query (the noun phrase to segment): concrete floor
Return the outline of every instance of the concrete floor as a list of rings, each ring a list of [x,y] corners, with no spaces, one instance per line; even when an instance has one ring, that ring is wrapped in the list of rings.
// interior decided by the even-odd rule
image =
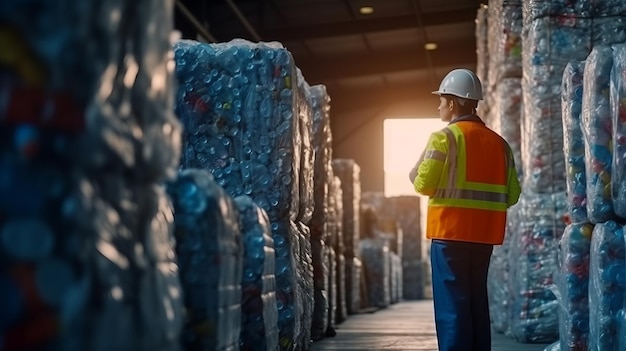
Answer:
[[[352,315],[345,321],[336,327],[337,335],[333,337],[327,337],[312,344],[311,351],[362,351],[391,350],[414,351],[437,351],[437,344],[433,316],[433,309],[432,300],[420,300],[418,301],[405,301],[374,312]],[[543,351],[547,344],[521,344],[501,334],[492,333],[492,351]]]

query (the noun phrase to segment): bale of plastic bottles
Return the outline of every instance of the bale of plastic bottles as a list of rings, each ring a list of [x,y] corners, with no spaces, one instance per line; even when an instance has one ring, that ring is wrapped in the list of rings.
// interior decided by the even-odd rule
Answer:
[[[613,206],[616,214],[622,218],[626,218],[626,98],[626,79],[620,72],[626,71],[626,44],[618,44],[613,46],[613,68],[611,72],[611,81],[610,98],[613,144],[611,176]]]
[[[595,46],[586,60],[583,76],[583,94],[581,119],[583,128],[583,137],[585,144],[585,158],[587,205],[588,220],[594,223],[604,222],[615,217],[611,193],[612,155],[613,142],[612,133],[612,122],[609,91],[611,70],[613,66],[613,60],[612,49],[608,46]]]
[[[342,224],[343,252],[346,264],[345,267],[346,302],[347,308],[349,314],[356,313],[360,308],[360,282],[361,264],[358,258],[358,251],[360,235],[360,205],[361,193],[360,168],[354,160],[350,159],[333,159],[332,164],[334,175],[340,178],[340,183],[342,190],[342,205],[343,209]]]
[[[568,63],[563,74],[562,92],[562,102],[564,151],[566,162],[566,179],[567,201],[570,220],[574,223],[587,222],[587,202],[585,154],[585,142],[583,138],[582,112],[583,92],[583,74],[585,65],[584,61],[575,61]]]
[[[336,332],[335,327],[337,323],[337,313],[339,301],[338,297],[336,280],[337,272],[337,259],[335,251],[333,247],[327,245],[327,252],[328,272],[327,283],[328,289],[327,293],[328,305],[327,328],[325,332],[325,336],[334,336]]]
[[[300,315],[300,325],[299,323],[300,333],[296,342],[296,350],[307,350],[311,341],[311,330],[315,299],[314,284],[314,277],[312,257],[311,235],[308,226],[300,222],[296,222],[298,233],[297,240],[299,241],[297,245],[298,249],[293,256],[296,257],[296,280],[297,284],[296,305],[297,311]]]
[[[278,316],[276,294],[275,265],[275,253],[269,219],[265,211],[259,207],[250,197],[243,195],[235,198],[235,203],[240,214],[242,239],[244,251],[243,256],[243,270],[241,282],[242,297],[241,302],[241,329],[239,349],[243,351],[275,351],[278,347]]]
[[[361,292],[361,285],[360,287],[363,271],[363,267],[362,260],[358,257],[351,257],[353,258],[345,257],[345,275],[346,289],[345,288],[346,295],[346,302],[348,314],[355,314],[359,312],[362,306]]]
[[[390,242],[390,251],[396,253],[400,256],[402,265],[402,281],[398,286],[403,290],[398,299],[416,300],[424,298],[424,288],[429,272],[424,266],[423,252],[425,249],[422,244],[423,238],[421,227],[421,221],[420,206],[421,198],[416,196],[394,196],[386,197],[382,192],[364,192],[362,196],[362,203],[364,208],[371,207],[376,214],[379,223]]]
[[[558,271],[558,244],[565,228],[566,202],[565,193],[547,194],[540,194],[524,191],[519,200],[520,211],[517,231],[512,233],[509,255],[516,260],[511,266],[511,287],[513,294],[511,308],[512,308],[509,335],[521,342],[530,343],[549,343],[558,339],[558,301],[549,286],[555,284]]]
[[[279,43],[252,43],[238,38],[227,43],[207,44],[186,40],[180,41],[174,46],[177,76],[179,83],[176,111],[184,126],[182,168],[197,168],[209,170],[217,182],[232,196],[248,195],[268,214],[276,253],[276,267],[279,346],[282,351],[305,347],[309,339],[313,299],[310,233],[307,224],[313,212],[313,151],[311,147],[311,103],[307,84],[295,65],[291,54]]]
[[[330,275],[328,244],[332,231],[336,230],[331,222],[331,208],[330,190],[332,178],[332,137],[330,127],[329,105],[330,99],[323,84],[309,87],[310,100],[312,113],[312,145],[314,153],[314,206],[310,223],[314,285],[314,307],[311,334],[312,340],[321,339],[326,333],[329,327],[329,310],[331,305],[329,289]]]
[[[489,2],[487,23],[489,30],[490,38],[497,38],[497,40],[488,40],[489,58],[489,67],[488,80],[496,85],[505,78],[522,76],[522,37],[522,1],[497,0]]]
[[[329,304],[330,304],[329,297],[329,261],[328,248],[321,239],[311,238],[313,269],[314,307],[312,316],[311,333],[311,339],[314,341],[323,338],[328,328]]]
[[[402,297],[403,287],[402,289],[403,279],[402,280],[403,273],[402,260],[400,256],[394,252],[390,252],[390,263],[391,269],[390,286],[391,304],[399,303],[402,299]]]
[[[344,248],[343,252],[346,257],[351,258],[358,255],[360,228],[360,206],[361,194],[360,167],[353,159],[332,159],[333,174],[341,179],[340,183],[342,190],[343,215],[342,219],[343,225],[342,229]]]
[[[513,291],[514,268],[517,260],[512,254],[512,243],[518,232],[517,227],[520,220],[520,212],[521,208],[520,204],[516,204],[508,210],[506,227],[504,239],[502,245],[498,245],[494,246],[490,262],[487,281],[490,315],[493,330],[499,333],[510,334],[510,324],[512,320],[513,303],[515,295]]]
[[[558,289],[561,299],[559,313],[560,348],[564,350],[588,350],[589,332],[589,287],[591,238],[594,224],[588,223],[574,223],[567,226],[561,239],[559,248],[561,270],[558,282]]]
[[[181,273],[181,279],[186,316],[181,342],[186,350],[226,350],[239,349],[242,312],[241,308],[243,265],[243,247],[239,212],[234,201],[214,179],[207,170],[186,169],[181,171],[176,179],[167,186],[174,205],[175,221],[176,251]]]
[[[360,250],[364,275],[367,289],[366,293],[368,306],[383,308],[387,307],[391,304],[390,277],[390,258],[389,245],[387,240],[378,238],[360,239]]]
[[[417,238],[416,243],[411,240],[411,248],[421,253],[421,245],[419,215],[415,216],[413,212],[415,209],[408,206],[412,199],[417,199],[417,196],[405,196],[409,200],[403,203],[404,196],[387,197],[381,192],[363,192],[361,200],[361,216],[371,216],[371,219],[361,218],[361,224],[372,228],[361,228],[362,235],[374,236],[387,239],[389,242],[389,250],[403,257],[405,231],[413,238]],[[370,234],[366,234],[369,230]]]
[[[296,91],[297,97],[297,104],[298,122],[300,139],[299,148],[300,160],[299,185],[299,207],[297,219],[300,222],[308,226],[314,210],[314,179],[315,151],[313,147],[313,98],[310,85],[307,82],[302,74],[301,70],[297,67],[297,87]]]
[[[488,42],[489,44],[488,35],[488,7],[485,5],[481,5],[477,10],[475,31],[476,41],[476,49],[477,66],[476,73],[483,85],[483,91],[486,92],[488,80],[487,76],[489,72],[489,65]],[[480,111],[479,111],[479,115],[483,115]]]
[[[537,18],[549,16],[562,19],[560,21],[574,21],[578,18],[589,18],[605,16],[617,16],[625,13],[626,9],[626,5],[618,0],[613,0],[595,1],[591,2],[583,0],[532,0],[524,3],[528,5],[524,14],[524,19],[528,19],[532,20]]]
[[[271,221],[272,236],[274,241],[276,256],[276,292],[278,313],[279,347],[280,350],[296,350],[302,334],[301,313],[302,309],[301,300],[300,287],[297,276],[298,272],[298,267],[296,261],[300,251],[300,238],[299,229],[293,221],[285,220]]]
[[[331,205],[331,217],[329,221],[334,229],[331,233],[329,243],[335,249],[336,265],[335,275],[336,295],[336,321],[338,324],[344,321],[348,317],[346,290],[346,274],[343,235],[343,191],[341,185],[341,179],[337,176],[333,176],[333,181],[331,187],[331,198],[329,202]]]
[[[622,13],[618,11],[625,6],[621,3],[612,1],[595,2],[573,1],[560,1],[550,2],[543,0],[523,2],[523,15],[524,27],[523,44],[524,50],[522,55],[524,76],[522,83],[524,98],[524,116],[523,129],[529,137],[523,142],[524,182],[527,189],[537,192],[556,192],[565,190],[565,162],[563,152],[563,134],[561,112],[561,92],[562,76],[565,66],[571,61],[585,61],[593,46],[624,42],[626,38],[625,23],[621,16],[611,16]]]
[[[239,39],[227,43],[209,44],[186,40],[178,41],[174,47],[176,58],[176,75],[179,82],[176,111],[185,128],[181,164],[182,168],[197,168],[210,170],[219,184],[232,196],[248,195],[269,214],[270,220],[287,218],[295,221],[300,214],[300,182],[301,154],[299,117],[301,104],[306,103],[298,92],[298,77],[292,56],[282,45],[275,43],[252,43]]]
[[[159,183],[175,173],[180,151],[180,128],[172,112],[172,82],[170,36],[172,29],[172,8],[156,1],[140,0],[128,4],[112,1],[60,1],[52,3],[43,1],[0,2],[0,29],[4,54],[0,60],[0,79],[2,83],[0,119],[0,278],[0,350],[178,350],[182,319],[181,289],[174,255],[172,207]]]
[[[626,264],[626,245],[624,241],[624,234],[623,227],[614,221],[611,220],[594,225],[591,241],[589,284],[589,313],[590,317],[589,326],[589,350],[618,350],[619,340],[619,334],[618,313],[623,309],[625,288]]]
[[[329,203],[330,199],[331,184],[333,180],[332,167],[332,135],[330,127],[330,98],[324,85],[313,85],[310,89],[313,119],[312,130],[312,142],[314,153],[314,209],[310,224],[312,238],[319,238],[324,241],[328,242],[330,220],[328,212],[331,207]]]
[[[523,103],[522,98],[521,77],[509,77],[500,79],[495,89],[496,105],[494,108],[494,118],[493,129],[501,135],[508,143],[513,153],[516,168],[519,180],[523,179],[521,127]]]

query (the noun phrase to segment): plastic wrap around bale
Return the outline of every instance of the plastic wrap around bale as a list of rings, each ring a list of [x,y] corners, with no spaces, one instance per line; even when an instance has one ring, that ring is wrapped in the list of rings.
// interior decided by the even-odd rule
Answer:
[[[332,161],[333,173],[340,178],[342,191],[343,212],[342,223],[342,234],[344,247],[343,254],[346,260],[346,268],[345,272],[346,276],[346,303],[349,314],[356,313],[360,308],[360,282],[359,277],[360,271],[360,262],[358,259],[358,251],[360,228],[359,229],[360,220],[359,216],[360,212],[361,185],[360,180],[360,168],[353,159],[335,159]],[[357,257],[357,261],[352,259]],[[358,265],[355,263],[359,261]]]
[[[346,302],[348,314],[355,314],[359,312],[361,308],[361,290],[360,286],[363,269],[362,261],[359,257],[348,258],[346,257],[345,273],[346,289]]]
[[[612,133],[613,139],[612,174],[612,195],[614,210],[617,215],[626,219],[626,77],[622,74],[626,69],[626,44],[613,45],[613,68],[611,74],[611,114],[613,129]]]
[[[71,350],[105,350],[118,349],[151,350],[156,349],[179,350],[178,341],[182,324],[182,305],[178,268],[174,260],[173,225],[172,208],[163,190],[151,184],[143,185],[112,177],[95,183],[84,178],[68,178],[67,183],[55,181],[59,191],[53,199],[72,204],[71,208],[62,208],[52,202],[47,205],[58,207],[57,212],[50,208],[45,218],[31,217],[13,218],[1,221],[0,276],[4,298],[0,300],[0,330],[3,334],[2,347],[7,350],[36,349]],[[119,211],[125,206],[130,206],[128,211]],[[64,329],[56,328],[61,323]]]
[[[63,0],[53,4],[38,2],[8,2],[0,5],[0,21],[6,41],[4,49],[15,53],[26,66],[10,63],[3,67],[2,79],[5,86],[2,99],[6,100],[1,117],[2,128],[11,128],[15,134],[19,152],[32,157],[35,149],[66,153],[64,167],[77,167],[96,175],[105,169],[110,173],[123,173],[128,177],[146,182],[155,182],[175,174],[180,155],[180,126],[172,111],[173,76],[171,66],[170,36],[172,29],[172,9],[164,4],[148,0],[137,1],[128,6],[114,2],[86,1],[79,6],[68,0]],[[3,199],[11,199],[12,186],[2,189]],[[118,13],[115,17],[101,16],[102,13]]]
[[[175,218],[176,251],[180,268],[186,312],[185,326],[182,337],[182,343],[186,350],[238,350],[241,327],[241,313],[243,249],[241,234],[239,213],[233,200],[215,181],[212,175],[206,170],[187,169],[180,172],[176,180],[168,185],[168,192],[173,199]]]
[[[343,193],[341,189],[341,180],[337,177],[331,174],[328,187],[329,188],[328,201],[328,213],[327,211],[328,218],[326,223],[328,232],[327,240],[325,241],[328,246],[333,247],[336,253],[343,253],[343,247],[342,231],[343,225],[342,221],[343,213]]]
[[[0,71],[2,108],[0,112],[0,272],[0,350],[178,350],[182,318],[182,300],[172,237],[172,210],[165,193],[154,184],[175,173],[180,153],[180,128],[172,112],[172,82],[170,37],[173,10],[162,2],[140,0],[128,4],[111,1],[62,1],[0,2],[0,20],[3,52],[12,54],[3,57]]]
[[[519,180],[523,179],[522,158],[521,154],[522,150],[521,142],[522,100],[521,78],[504,78],[499,81],[496,88],[496,102],[494,128],[509,144],[513,153],[516,168]]]
[[[391,303],[394,304],[399,302],[402,300],[403,288],[403,275],[402,258],[397,254],[391,251],[390,255],[391,259],[391,281],[390,285],[391,293]]]
[[[300,234],[298,226],[292,221],[286,219],[282,220],[270,222],[274,242],[276,257],[276,292],[278,313],[279,347],[281,351],[292,351],[298,349],[298,342],[301,336],[302,295],[300,291],[300,284],[297,277],[297,271],[298,267],[296,261],[300,254]]]
[[[563,132],[561,104],[561,90],[563,69],[571,60],[582,61],[586,59],[594,45],[608,44],[626,41],[626,34],[623,17],[591,18],[571,16],[536,17],[527,15],[528,11],[533,11],[533,5],[524,3],[524,22],[525,34],[523,38],[523,66],[524,75],[522,83],[524,98],[524,117],[523,128],[524,132],[522,152],[525,187],[530,190],[543,193],[557,192],[565,190],[565,162],[563,152]]]
[[[402,258],[402,291],[401,298],[409,300],[415,300],[424,298],[424,287],[426,276],[422,254],[423,249],[422,244],[421,219],[420,206],[421,198],[416,196],[398,196],[386,197],[381,193],[367,192],[363,194],[363,202],[375,208],[378,217],[391,218],[399,224],[401,232],[397,231],[395,235],[399,240],[401,235],[401,241],[397,240],[398,251],[395,252]]]
[[[587,59],[584,71],[583,81],[582,122],[585,145],[585,164],[587,184],[586,188],[587,196],[587,212],[589,220],[593,223],[604,222],[615,217],[611,195],[611,175],[613,138],[612,137],[612,121],[610,107],[610,75],[613,64],[612,48],[605,46],[595,46]]]
[[[300,333],[297,340],[296,350],[308,350],[311,339],[311,330],[314,307],[314,276],[312,260],[312,250],[310,238],[310,229],[302,223],[296,222],[298,233],[298,251],[296,255],[296,277],[298,286],[297,301],[297,310],[300,315]]]
[[[362,235],[378,235],[379,238],[389,239],[389,250],[403,257],[404,253],[405,230],[412,240],[407,242],[410,248],[407,253],[411,257],[421,258],[421,237],[419,209],[419,198],[415,196],[405,196],[387,197],[381,192],[363,192],[361,200],[361,217],[373,216],[368,220],[372,223],[367,223],[366,218],[361,218],[361,227],[366,226],[366,228],[361,228]],[[367,225],[372,227],[368,230]],[[371,234],[366,234],[369,230]]]
[[[329,257],[328,248],[322,240],[311,237],[311,246],[313,269],[314,308],[312,313],[311,334],[311,340],[315,341],[323,338],[328,328],[329,304],[329,273]]]
[[[499,84],[501,79],[511,77],[522,77],[522,41],[521,37],[522,29],[522,0],[514,1],[497,0],[489,2],[488,11],[489,16],[487,22],[490,29],[491,38],[497,39],[489,42],[489,81],[495,84]]]
[[[342,254],[336,254],[336,278],[337,296],[336,321],[338,325],[348,318],[347,294],[346,287],[346,257]]]
[[[589,309],[590,320],[589,325],[589,350],[618,350],[618,313],[623,307],[624,300],[626,267],[625,254],[626,249],[625,244],[623,227],[611,220],[607,222],[596,224],[593,230],[591,241],[590,272]]]
[[[297,108],[298,112],[300,139],[299,151],[300,155],[299,190],[300,190],[299,199],[300,204],[298,213],[297,220],[308,226],[314,210],[314,180],[315,151],[313,148],[313,109],[312,111],[313,99],[309,85],[304,78],[300,69],[297,69],[297,81],[298,85],[297,89],[298,99]]]
[[[327,284],[328,288],[327,292],[328,302],[328,327],[325,332],[325,336],[335,336],[335,329],[337,318],[337,312],[339,301],[338,302],[337,285],[336,277],[337,275],[337,259],[335,251],[332,247],[328,246],[327,247],[328,273],[327,280],[328,280]]]
[[[81,234],[99,238],[95,244],[99,253],[92,263],[97,269],[93,276],[102,277],[91,283],[99,297],[91,301],[94,307],[99,305],[100,311],[88,309],[82,311],[84,320],[94,320],[93,324],[78,320],[75,330],[82,329],[78,334],[84,338],[84,345],[78,349],[104,350],[119,349],[149,350],[160,349],[178,350],[183,322],[183,296],[175,250],[173,206],[162,187],[152,184],[137,184],[112,179],[110,184],[100,183],[94,186],[95,193],[89,194],[86,184],[81,184],[83,194],[87,194],[84,204],[92,204],[89,212],[84,217],[94,221],[88,224],[92,234],[84,228],[80,229]],[[115,216],[116,209],[132,207],[133,202],[138,206],[131,210],[119,211]],[[62,347],[65,351],[71,348]]]
[[[566,21],[576,17],[589,17],[612,16],[621,15],[626,12],[626,4],[618,0],[591,1],[581,0],[531,0],[524,2],[525,9],[524,18],[533,19],[549,16],[560,17],[562,21]]]
[[[566,173],[566,184],[568,207],[570,219],[574,223],[587,222],[587,201],[585,155],[585,143],[583,137],[583,128],[581,120],[582,114],[583,92],[583,76],[585,61],[569,62],[563,73],[562,94],[562,101],[564,154],[567,166]]]
[[[475,32],[476,42],[477,66],[476,73],[483,85],[483,91],[486,91],[488,81],[487,77],[489,70],[488,40],[488,7],[484,4],[482,4],[477,10]],[[479,110],[479,115],[484,115],[480,112]],[[483,105],[482,103],[479,108]]]
[[[562,350],[588,350],[589,332],[589,276],[591,240],[593,225],[589,223],[574,223],[566,227],[560,242],[560,263],[561,270],[557,288],[561,297],[559,315],[560,346]]]
[[[319,238],[325,241],[329,241],[329,214],[330,200],[329,195],[331,184],[333,180],[332,167],[332,135],[330,125],[330,117],[329,113],[330,105],[330,98],[324,85],[315,85],[310,87],[313,119],[312,132],[312,142],[314,153],[314,209],[310,224],[311,234],[312,238]]]
[[[291,54],[279,43],[252,43],[239,39],[227,43],[207,44],[186,40],[176,42],[175,48],[177,77],[180,84],[178,91],[176,111],[184,126],[182,167],[207,169],[212,172],[216,180],[231,196],[248,195],[267,212],[271,220],[278,218],[288,218],[295,220],[299,215],[300,206],[299,197],[301,139],[299,123],[300,104],[306,103],[298,92],[298,78]]]
[[[277,327],[278,317],[276,295],[275,264],[275,251],[268,217],[265,211],[256,205],[249,196],[239,196],[235,198],[235,203],[240,213],[244,252],[243,257],[243,271],[241,283],[242,294],[241,303],[242,319],[239,349],[243,351],[275,351],[278,346],[278,331]]]
[[[512,308],[512,303],[514,295],[512,290],[513,280],[513,268],[517,259],[511,256],[512,249],[511,243],[516,234],[517,227],[520,220],[520,214],[521,206],[518,203],[508,210],[506,230],[503,244],[494,246],[488,273],[487,287],[491,322],[493,330],[499,333],[509,334]]]
[[[343,231],[344,255],[348,258],[358,256],[359,238],[360,230],[359,226],[360,220],[359,216],[360,212],[361,189],[360,176],[360,167],[353,159],[334,159],[332,162],[333,172],[341,181],[343,209]]]
[[[512,287],[513,295],[510,329],[510,335],[520,342],[541,343],[553,342],[558,339],[558,301],[548,287],[555,282],[555,276],[558,270],[558,243],[563,233],[565,226],[563,218],[566,214],[566,193],[544,194],[536,194],[524,190],[519,202],[520,210],[519,216],[520,220],[516,232],[512,233],[510,254],[517,262],[512,268]]]
[[[330,204],[333,205],[331,211],[334,215],[329,223],[333,223],[334,231],[331,233],[329,242],[334,242],[334,247],[336,255],[336,279],[337,297],[336,320],[337,324],[343,322],[347,317],[346,284],[346,266],[344,253],[343,232],[343,193],[341,185],[341,181],[339,177],[333,176],[332,189],[331,195],[333,194]]]
[[[362,239],[360,242],[360,250],[362,261],[363,272],[367,288],[368,306],[383,308],[388,306],[391,302],[390,281],[390,256],[388,240],[382,239]]]

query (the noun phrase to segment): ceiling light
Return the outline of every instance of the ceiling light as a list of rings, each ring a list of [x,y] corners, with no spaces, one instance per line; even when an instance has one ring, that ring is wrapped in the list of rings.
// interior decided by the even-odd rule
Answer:
[[[424,48],[429,51],[436,50],[438,46],[437,45],[437,44],[433,42],[429,42],[424,45]]]
[[[374,8],[370,6],[364,6],[359,9],[359,12],[364,15],[372,14],[374,12]]]

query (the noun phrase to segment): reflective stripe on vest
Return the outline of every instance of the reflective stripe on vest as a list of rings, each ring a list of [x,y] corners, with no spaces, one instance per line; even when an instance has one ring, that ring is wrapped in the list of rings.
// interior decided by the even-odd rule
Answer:
[[[506,204],[507,200],[507,194],[493,192],[473,190],[463,189],[438,189],[435,194],[436,197],[442,198],[453,199],[474,200],[494,202],[500,202]]]
[[[446,154],[440,151],[436,150],[429,150],[425,152],[424,159],[431,159],[439,161],[444,162],[446,157]]]
[[[444,128],[444,133],[446,134],[449,144],[449,149],[448,153],[450,157],[450,160],[448,174],[448,182],[447,189],[456,189],[456,182],[457,166],[456,162],[458,153],[457,148],[456,139],[452,131],[448,128]]]
[[[443,189],[439,188],[436,192],[433,198],[431,198],[431,202],[436,203],[436,199],[459,200],[471,200],[484,201],[493,203],[495,207],[506,210],[507,204],[508,193],[502,193],[493,191],[462,189],[457,186],[457,175],[458,167],[457,163],[458,149],[454,132],[449,128],[444,128],[443,130],[448,140],[448,158],[449,162],[448,167],[448,171],[447,188]],[[511,164],[510,161],[510,154],[506,143],[502,143],[505,149],[507,172]],[[444,200],[443,202],[449,203]]]

